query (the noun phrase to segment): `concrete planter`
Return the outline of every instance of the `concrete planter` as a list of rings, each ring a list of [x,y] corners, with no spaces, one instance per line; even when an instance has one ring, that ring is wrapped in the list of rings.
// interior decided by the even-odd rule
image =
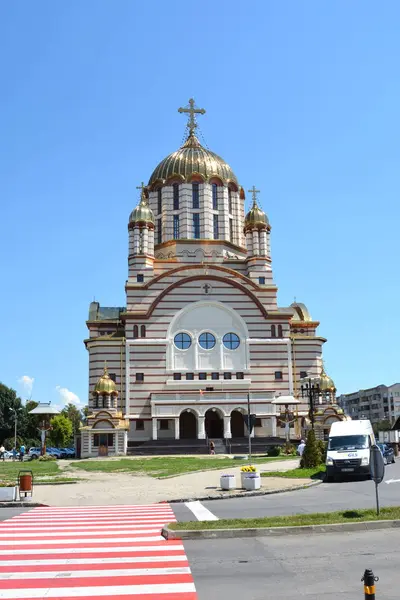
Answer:
[[[259,477],[259,471],[257,468],[255,472],[241,472],[241,488],[244,489],[245,489],[245,484],[244,486],[245,479],[247,476],[252,475],[258,475]]]
[[[244,479],[244,489],[248,491],[251,491],[260,489],[261,485],[261,478],[259,473],[247,473]]]
[[[223,490],[227,490],[236,489],[236,479],[235,475],[221,475],[220,480],[220,486]]]
[[[16,492],[16,487],[0,487],[0,502],[3,501],[9,502],[15,500]]]

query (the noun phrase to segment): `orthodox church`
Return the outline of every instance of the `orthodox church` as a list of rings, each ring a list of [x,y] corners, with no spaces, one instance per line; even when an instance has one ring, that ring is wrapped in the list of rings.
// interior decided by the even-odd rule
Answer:
[[[258,191],[254,185],[250,190],[250,208],[245,212],[246,191],[227,162],[201,144],[197,136],[197,115],[206,113],[190,99],[188,107],[178,109],[188,116],[187,135],[183,145],[157,165],[146,184],[140,187],[140,200],[128,219],[128,278],[125,284],[126,307],[103,307],[97,301],[90,304],[87,326],[89,331],[85,344],[89,354],[89,418],[81,433],[81,456],[124,454],[150,440],[201,440],[216,439],[227,440],[243,438],[247,435],[248,394],[254,418],[251,436],[264,438],[284,436],[284,425],[279,417],[279,398],[293,399],[296,409],[290,437],[300,437],[309,410],[308,401],[299,398],[301,378],[318,378],[333,401],[335,384],[322,370],[322,346],[326,340],[318,334],[318,321],[312,319],[305,305],[297,302],[287,307],[279,307],[273,276],[271,253],[271,224],[258,202]]]

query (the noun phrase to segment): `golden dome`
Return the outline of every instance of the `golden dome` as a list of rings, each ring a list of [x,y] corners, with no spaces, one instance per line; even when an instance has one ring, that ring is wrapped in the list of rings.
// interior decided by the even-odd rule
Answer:
[[[324,369],[324,366],[322,366],[319,385],[321,393],[322,392],[335,392],[336,388],[334,383],[332,379],[327,375]]]
[[[225,184],[233,181],[237,186],[237,179],[231,168],[221,157],[202,146],[192,131],[182,147],[168,156],[160,162],[153,172],[149,180],[148,186],[152,186],[157,181],[164,183],[172,176],[178,176],[183,182],[190,181],[192,175],[200,175],[205,181],[209,181],[213,177],[219,177]]]
[[[114,381],[109,377],[107,366],[105,366],[103,375],[99,379],[95,386],[94,390],[93,395],[102,395],[104,394],[109,395],[113,395],[117,396],[118,392],[116,389],[116,385]]]
[[[148,200],[145,195],[144,190],[142,190],[140,202],[137,206],[132,212],[129,219],[129,224],[140,224],[138,223],[146,224],[150,224],[154,225],[154,216],[153,212],[150,208]]]
[[[257,203],[256,199],[254,199],[252,208],[250,210],[247,214],[245,218],[245,228],[260,227],[260,226],[267,227],[269,223],[268,219],[265,213],[259,207]]]

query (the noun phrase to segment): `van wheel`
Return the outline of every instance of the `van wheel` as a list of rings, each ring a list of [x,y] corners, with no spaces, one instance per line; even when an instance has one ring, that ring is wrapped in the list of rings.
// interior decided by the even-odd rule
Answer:
[[[329,483],[333,483],[334,481],[334,477],[330,475],[331,476],[326,475],[325,480],[325,482]]]

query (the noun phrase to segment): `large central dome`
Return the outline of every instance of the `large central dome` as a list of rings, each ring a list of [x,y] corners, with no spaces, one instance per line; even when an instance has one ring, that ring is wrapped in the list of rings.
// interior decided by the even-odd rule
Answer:
[[[225,184],[231,182],[237,183],[237,179],[230,166],[218,155],[204,148],[192,131],[187,140],[180,149],[164,158],[155,169],[150,177],[148,185],[151,186],[157,181],[164,183],[170,178],[174,176],[180,177],[182,181],[189,181],[192,175],[199,175],[206,181],[213,177],[219,177]]]

